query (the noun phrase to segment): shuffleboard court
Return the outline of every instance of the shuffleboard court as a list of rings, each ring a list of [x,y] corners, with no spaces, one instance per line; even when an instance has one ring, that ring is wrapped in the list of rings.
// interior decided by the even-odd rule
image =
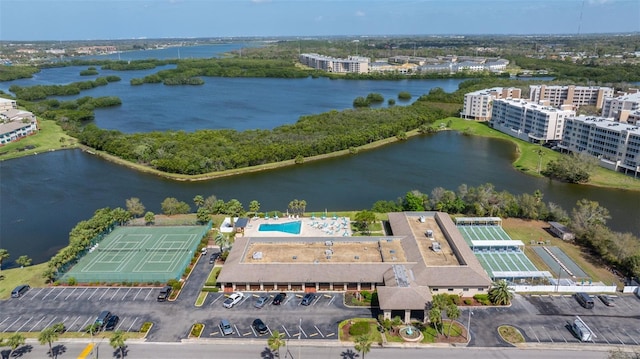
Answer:
[[[185,269],[202,239],[212,227],[208,226],[197,226],[117,227],[89,250],[62,278],[63,282],[73,278],[79,283],[98,282],[165,282],[170,279],[178,279]]]

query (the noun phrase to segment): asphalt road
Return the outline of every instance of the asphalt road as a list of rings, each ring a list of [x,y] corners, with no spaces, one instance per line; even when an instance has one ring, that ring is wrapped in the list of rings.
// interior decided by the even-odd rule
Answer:
[[[417,349],[391,348],[382,348],[376,347],[364,356],[371,359],[382,358],[422,359],[427,358],[469,359],[511,359],[536,359],[540,358],[553,359],[579,358],[584,359],[605,359],[609,352],[597,350],[583,351],[578,348],[570,349],[526,349],[504,348],[437,348],[433,347]],[[266,346],[266,339],[265,344],[259,343],[239,342],[235,344],[223,343],[214,344],[192,343],[129,343],[125,358],[137,359],[158,358],[173,358],[190,359],[215,357],[233,359],[273,359],[278,358]],[[354,351],[353,346],[300,346],[295,343],[291,342],[288,346],[280,350],[280,358],[302,359],[326,359],[330,358],[345,359],[352,359],[361,358],[361,354]],[[26,344],[26,349],[22,350],[18,358],[24,359],[47,358],[48,347],[35,342],[31,342]],[[57,358],[61,359],[72,358],[77,358],[87,343],[70,343],[58,342],[60,351]],[[119,354],[106,341],[98,344],[90,358],[117,358]]]

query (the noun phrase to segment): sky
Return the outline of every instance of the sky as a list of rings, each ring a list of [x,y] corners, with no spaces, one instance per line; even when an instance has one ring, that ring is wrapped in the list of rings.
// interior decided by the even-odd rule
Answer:
[[[355,1],[345,0],[0,0],[0,41],[66,40],[107,40],[116,39],[198,37],[295,36],[300,37],[317,36],[483,34],[571,34],[640,32],[640,0],[360,0]]]

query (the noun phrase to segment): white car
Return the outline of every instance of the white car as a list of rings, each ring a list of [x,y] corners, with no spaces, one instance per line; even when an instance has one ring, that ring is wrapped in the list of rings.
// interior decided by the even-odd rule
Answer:
[[[223,306],[226,308],[231,308],[236,304],[241,301],[244,297],[244,294],[240,292],[234,292],[223,302]]]

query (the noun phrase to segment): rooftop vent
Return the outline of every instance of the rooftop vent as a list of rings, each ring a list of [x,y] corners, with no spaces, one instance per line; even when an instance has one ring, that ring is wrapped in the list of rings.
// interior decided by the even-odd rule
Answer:
[[[257,260],[261,260],[263,257],[263,253],[261,252],[254,252],[252,256],[252,259]]]

